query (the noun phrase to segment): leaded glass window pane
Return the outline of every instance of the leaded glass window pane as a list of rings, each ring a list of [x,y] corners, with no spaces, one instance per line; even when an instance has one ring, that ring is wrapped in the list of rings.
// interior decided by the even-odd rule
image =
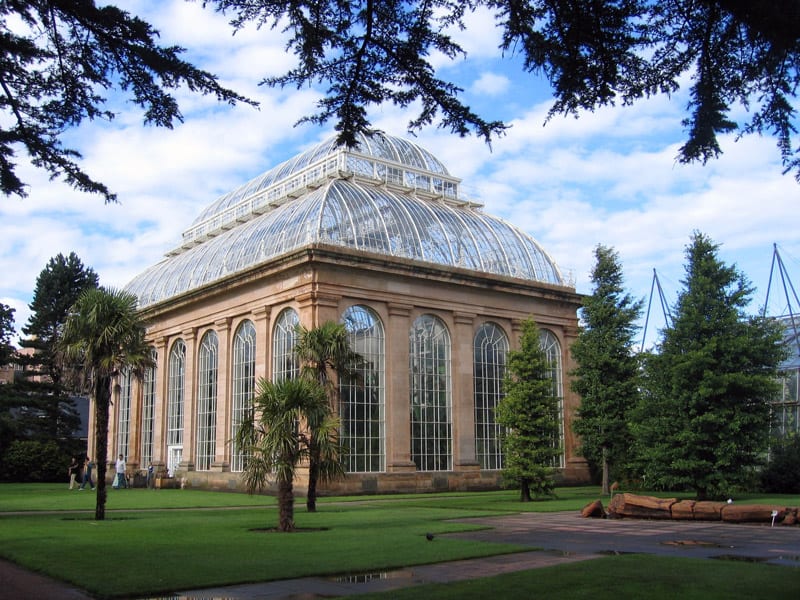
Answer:
[[[155,348],[151,348],[150,352],[152,364],[146,368],[143,375],[142,386],[143,390],[142,399],[141,442],[141,467],[146,468],[153,459],[154,423],[154,414],[156,402],[157,360],[157,352]]]
[[[503,469],[503,457],[501,443],[502,427],[495,421],[495,410],[503,396],[502,386],[509,344],[507,336],[499,326],[493,323],[485,323],[478,330],[474,339],[474,395],[476,456],[482,469]]]
[[[296,329],[299,324],[299,317],[293,309],[287,308],[281,312],[276,321],[273,336],[273,382],[295,378],[299,373],[300,366],[294,350],[297,340],[297,333]]]
[[[198,471],[210,470],[215,455],[216,443],[216,415],[218,368],[218,338],[216,332],[210,331],[203,336],[200,346],[198,358],[197,433],[196,467]]]
[[[119,379],[118,412],[117,415],[117,454],[121,454],[127,459],[129,451],[130,430],[131,390],[131,382],[132,378],[130,370],[126,368],[122,372]]]
[[[343,313],[342,321],[348,331],[352,349],[363,357],[364,363],[359,370],[357,380],[343,382],[340,386],[341,439],[348,450],[346,457],[346,471],[351,472],[377,472],[385,470],[384,432],[385,428],[385,346],[383,326],[377,315],[364,306],[352,306]]]
[[[253,400],[255,381],[255,364],[256,332],[254,324],[247,319],[238,328],[234,339],[232,373],[232,404],[231,427],[231,440],[235,440],[236,432],[240,425],[247,416]],[[245,454],[231,441],[231,470],[235,472],[241,472],[244,467]]]
[[[409,365],[410,369],[411,449],[412,459],[420,471],[444,471],[452,469],[452,450],[451,349],[450,338],[446,327],[442,321],[433,315],[423,315],[416,319],[410,331]]]
[[[183,441],[183,416],[185,381],[186,346],[183,340],[179,339],[173,344],[169,359],[168,390],[167,433],[167,445],[180,445]]]

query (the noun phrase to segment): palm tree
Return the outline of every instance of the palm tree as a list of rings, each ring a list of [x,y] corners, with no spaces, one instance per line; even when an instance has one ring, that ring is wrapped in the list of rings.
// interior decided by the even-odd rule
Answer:
[[[329,412],[334,415],[339,404],[339,382],[355,379],[356,375],[356,368],[363,360],[360,354],[352,350],[349,338],[349,333],[344,325],[333,321],[328,321],[310,330],[298,324],[295,352],[299,360],[303,362],[301,376],[317,381],[324,389],[328,400]],[[309,512],[316,512],[317,481],[328,481],[344,475],[344,468],[341,460],[342,454],[337,433],[323,428],[321,423],[308,423],[311,438],[310,443],[308,485],[306,506]],[[328,439],[333,434],[337,439]],[[335,381],[330,377],[335,374]]]
[[[306,378],[290,379],[272,382],[262,378],[259,382],[249,418],[243,420],[236,432],[236,443],[247,455],[243,475],[246,489],[251,494],[261,490],[267,485],[270,477],[274,476],[278,489],[278,531],[289,532],[294,530],[294,506],[293,483],[295,473],[300,463],[309,456],[311,440],[307,424],[314,424],[318,431],[336,431],[338,424],[330,413],[325,391],[316,380]],[[304,422],[307,428],[302,429]]]
[[[124,368],[131,368],[136,374],[151,361],[149,348],[145,341],[145,325],[137,310],[137,298],[128,292],[101,288],[91,288],[81,293],[66,318],[61,342],[65,356],[82,364],[86,379],[90,382],[95,422],[95,444],[94,455],[97,467],[97,490],[95,520],[104,520],[106,497],[105,475],[107,466],[109,409],[112,391],[111,386],[113,378]]]

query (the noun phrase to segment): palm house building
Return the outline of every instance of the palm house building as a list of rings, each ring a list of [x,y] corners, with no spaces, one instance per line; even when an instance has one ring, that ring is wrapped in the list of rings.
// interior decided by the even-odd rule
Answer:
[[[490,489],[500,486],[503,455],[493,409],[500,400],[507,353],[518,346],[522,323],[531,316],[541,329],[542,345],[551,360],[554,389],[561,398],[562,430],[561,482],[583,482],[589,478],[585,461],[577,455],[570,423],[579,403],[566,381],[572,366],[568,350],[577,333],[577,312],[581,298],[534,238],[460,196],[460,183],[433,154],[406,140],[377,133],[361,136],[355,148],[337,147],[334,137],[277,166],[211,203],[183,233],[181,245],[127,284],[147,322],[154,364],[140,379],[124,374],[116,387],[110,423],[109,456],[124,455],[132,471],[151,465],[192,487],[242,488],[243,454],[231,441],[261,378],[276,380],[296,375],[300,367],[293,352],[298,323],[310,329],[330,320],[345,324],[354,349],[366,358],[360,384],[340,386],[341,437],[348,448],[345,479],[323,485],[321,493],[355,493]]]

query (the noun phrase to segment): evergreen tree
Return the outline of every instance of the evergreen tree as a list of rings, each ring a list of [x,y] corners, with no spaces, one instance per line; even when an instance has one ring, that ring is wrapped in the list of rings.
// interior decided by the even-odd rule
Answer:
[[[32,301],[29,305],[31,314],[22,331],[28,338],[22,341],[22,347],[35,349],[35,354],[28,366],[34,367],[34,375],[47,377],[58,389],[62,384],[63,362],[58,355],[57,342],[70,309],[85,288],[98,288],[98,277],[94,270],[85,266],[74,251],[66,257],[61,253],[50,259],[37,278]]]
[[[633,337],[637,329],[636,322],[641,313],[642,302],[633,300],[623,289],[623,275],[618,255],[612,248],[598,246],[595,250],[596,263],[590,277],[594,287],[592,295],[584,298],[582,312],[582,327],[578,337],[571,347],[571,353],[578,366],[572,373],[572,389],[582,397],[578,417],[573,423],[573,429],[581,437],[581,452],[588,461],[602,470],[602,492],[609,494],[609,476],[620,477],[627,462],[632,438],[630,427],[631,413],[638,401],[639,365],[634,349]]]
[[[8,446],[16,436],[18,429],[18,425],[11,410],[18,405],[14,384],[11,382],[5,385],[0,384],[0,463]],[[0,302],[0,366],[10,365],[14,359],[15,349],[11,342],[11,337],[14,333],[14,309]]]
[[[774,320],[745,315],[753,290],[745,277],[733,266],[727,266],[718,257],[718,246],[703,234],[696,232],[687,248],[684,287],[678,298],[673,325],[665,330],[657,352],[646,359],[646,397],[642,400],[636,421],[637,440],[643,461],[646,486],[693,490],[699,499],[726,496],[749,483],[768,446],[770,410],[768,401],[777,392],[777,368],[784,355],[780,327]]]
[[[66,257],[60,253],[49,260],[47,265],[38,275],[32,301],[29,305],[31,313],[27,323],[22,329],[22,333],[28,337],[21,341],[21,347],[33,349],[34,353],[20,358],[24,367],[23,378],[20,385],[27,396],[27,402],[33,425],[41,429],[43,437],[65,439],[73,435],[80,423],[72,396],[79,389],[74,370],[68,367],[63,359],[58,343],[70,308],[85,289],[92,289],[98,287],[98,277],[92,268],[86,268],[76,253],[72,252]]]
[[[560,441],[559,399],[556,394],[556,387],[552,378],[552,370],[541,342],[540,332],[534,320],[529,318],[523,324],[519,350],[509,351],[504,382],[504,396],[496,408],[496,421],[505,428],[503,439],[504,464],[503,475],[507,485],[519,487],[521,501],[531,501],[531,491],[537,497],[552,494],[554,486],[555,463],[561,452]]]
[[[0,366],[6,365],[10,363],[15,353],[15,348],[11,343],[11,336],[15,333],[14,326],[14,317],[15,309],[3,303],[0,303]]]

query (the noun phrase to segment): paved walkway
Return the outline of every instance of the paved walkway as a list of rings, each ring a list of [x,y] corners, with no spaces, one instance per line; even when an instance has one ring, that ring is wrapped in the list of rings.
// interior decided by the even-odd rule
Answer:
[[[563,513],[527,513],[509,516],[465,519],[492,529],[447,535],[487,541],[515,543],[533,548],[530,552],[406,568],[384,573],[367,573],[338,578],[315,577],[197,590],[182,591],[169,597],[173,600],[199,600],[217,598],[229,600],[309,600],[384,591],[428,583],[443,583],[591,559],[610,554],[641,553],[711,559],[737,560],[800,567],[800,527],[795,527],[709,522],[585,519],[575,512]],[[30,573],[4,561],[0,561],[0,597],[18,600],[45,600],[50,599],[91,600],[85,593],[44,577]]]

